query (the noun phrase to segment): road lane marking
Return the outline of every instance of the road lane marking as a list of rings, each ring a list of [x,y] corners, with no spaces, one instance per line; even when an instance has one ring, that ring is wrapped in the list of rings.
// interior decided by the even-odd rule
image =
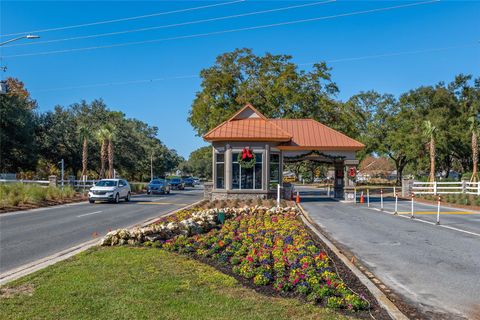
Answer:
[[[76,217],[81,217],[90,215],[97,214],[102,212],[104,211],[97,211],[95,212],[87,213],[85,214],[79,215]]]
[[[189,204],[180,203],[166,202],[165,202],[138,202],[135,204],[148,205],[179,205],[184,206]]]
[[[417,217],[416,216],[413,220],[410,216],[406,215],[397,215],[397,217],[408,219],[412,221],[415,221],[424,223],[456,231],[480,237],[480,233],[477,233],[453,227],[446,225],[441,224],[437,225],[436,223],[429,221],[424,220]],[[391,211],[383,210],[382,210],[378,208],[372,208],[366,207],[366,209],[368,209],[395,216],[395,213]]]
[[[448,214],[471,215],[479,215],[479,213],[472,212],[468,211],[441,211],[440,214]],[[437,213],[437,211],[414,211],[414,216],[415,214],[424,215],[436,215]],[[401,211],[403,212],[398,212],[398,214],[411,214],[411,211]]]

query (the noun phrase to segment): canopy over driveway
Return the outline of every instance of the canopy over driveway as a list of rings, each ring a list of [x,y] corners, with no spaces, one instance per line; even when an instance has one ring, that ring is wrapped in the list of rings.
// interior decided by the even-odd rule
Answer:
[[[331,164],[335,169],[335,197],[348,199],[354,186],[354,175],[358,161],[355,156],[356,152],[364,148],[363,144],[339,132],[312,119],[268,119],[251,105],[248,104],[229,119],[204,135],[204,139],[212,144],[213,160],[212,158],[214,182],[212,192],[212,199],[265,197],[274,196],[277,184],[283,185],[282,176],[284,163],[293,161],[312,160]],[[241,165],[241,156],[245,149],[250,150],[255,156],[255,164],[251,169]]]

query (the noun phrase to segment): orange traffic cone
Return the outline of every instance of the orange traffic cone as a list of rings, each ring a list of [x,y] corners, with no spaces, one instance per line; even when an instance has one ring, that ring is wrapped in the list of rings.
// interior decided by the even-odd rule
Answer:
[[[363,192],[362,191],[360,198],[360,202],[362,205],[365,201]]]
[[[300,196],[298,190],[297,192],[296,199],[296,203],[300,203]]]

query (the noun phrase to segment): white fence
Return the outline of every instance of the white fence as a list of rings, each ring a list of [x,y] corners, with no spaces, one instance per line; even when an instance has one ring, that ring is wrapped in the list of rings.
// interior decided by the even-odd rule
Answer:
[[[99,180],[63,180],[64,185],[66,186],[70,186],[80,188],[85,188],[93,186],[94,183],[98,181]],[[50,182],[49,180],[16,180],[4,179],[0,179],[0,183],[12,183],[33,184],[37,184],[45,186],[48,186]],[[62,180],[57,180],[57,185],[61,185],[62,184]]]
[[[430,194],[434,195],[443,194],[467,194],[480,195],[480,182],[473,182],[463,181],[461,182],[413,182],[412,191],[416,194]]]

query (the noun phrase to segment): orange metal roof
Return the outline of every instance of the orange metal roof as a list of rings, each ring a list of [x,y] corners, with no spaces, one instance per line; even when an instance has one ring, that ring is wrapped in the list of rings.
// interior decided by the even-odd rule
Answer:
[[[223,123],[205,135],[204,134],[204,139],[208,141],[282,141],[289,141],[293,138],[291,135],[283,130],[272,122],[261,118],[256,118],[252,119],[230,120]]]
[[[203,136],[206,141],[274,141],[283,142],[277,148],[285,150],[360,150],[364,148],[363,144],[343,134],[312,119],[268,119],[251,105],[246,105],[230,119],[224,122]]]
[[[271,121],[286,131],[292,134],[292,139],[287,143],[280,145],[279,148],[285,150],[314,150],[362,150],[365,146],[363,144],[321,123],[312,119],[271,119]]]

